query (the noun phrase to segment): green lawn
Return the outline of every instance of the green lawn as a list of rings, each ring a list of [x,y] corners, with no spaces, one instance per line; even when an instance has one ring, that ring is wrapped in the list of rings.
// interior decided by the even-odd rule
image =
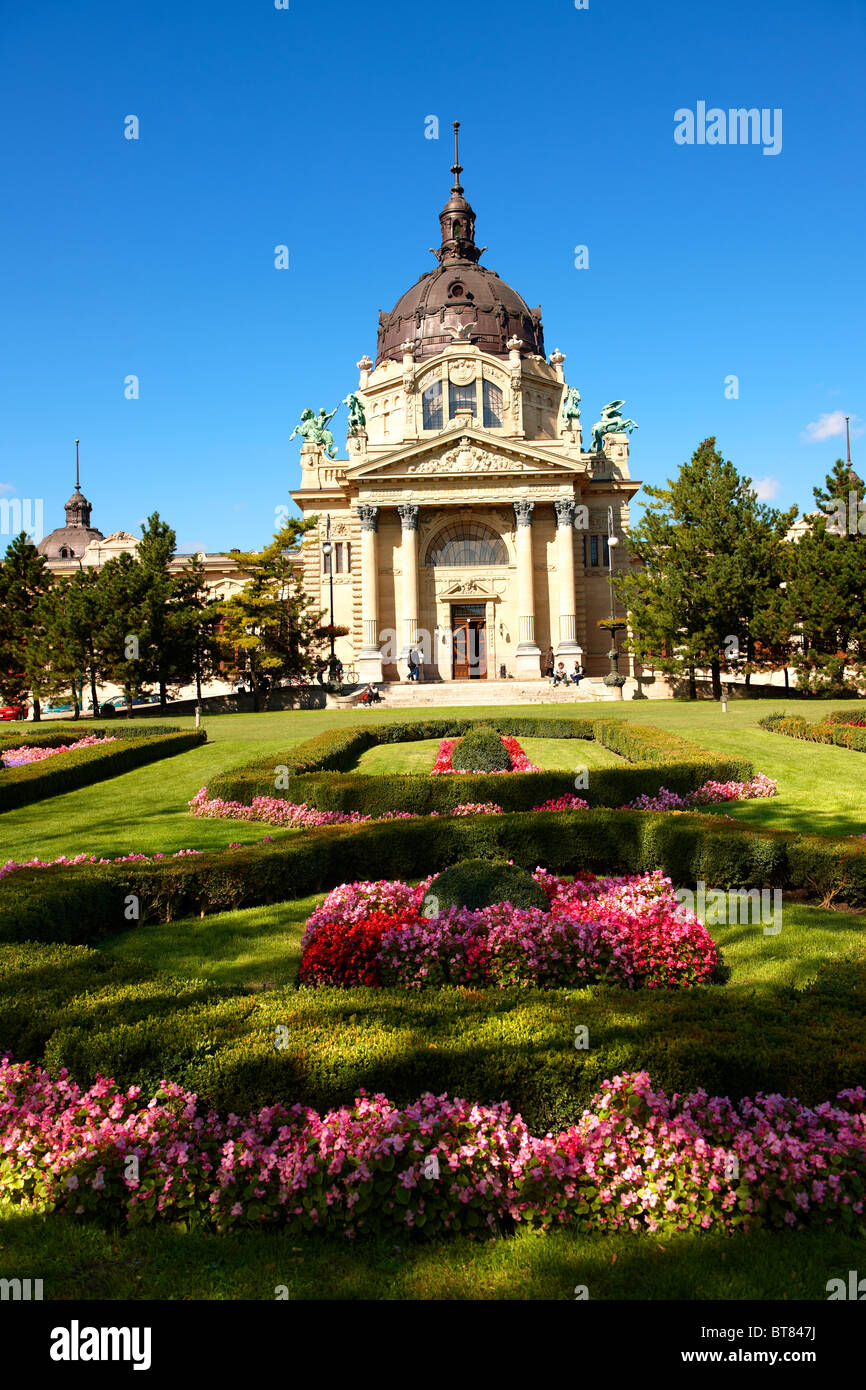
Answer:
[[[593,740],[581,739],[551,739],[529,737],[518,740],[532,763],[543,771],[571,771],[580,767],[595,768],[622,765],[624,760]],[[440,739],[427,739],[422,741],[382,745],[366,750],[357,761],[357,771],[367,774],[402,773],[429,773],[434,763],[440,743]]]
[[[351,1242],[338,1237],[185,1233],[159,1227],[120,1234],[82,1225],[68,1218],[35,1216],[0,1206],[0,1267],[5,1278],[41,1276],[46,1300],[274,1300],[278,1285],[287,1287],[291,1300],[530,1300],[575,1301],[575,1286],[585,1286],[590,1300],[827,1300],[827,1280],[862,1266],[862,1241],[820,1229],[795,1234],[759,1232],[749,1236],[668,1237],[581,1234],[562,1229],[545,1236],[526,1231],[506,1240],[479,1241],[461,1237],[423,1244],[401,1236]]]
[[[49,857],[83,851],[115,856],[132,851],[167,852],[181,848],[217,848],[231,841],[250,842],[280,831],[242,822],[196,820],[187,812],[186,803],[213,775],[258,757],[279,754],[314,734],[360,718],[349,710],[321,710],[213,716],[205,720],[209,745],[90,787],[2,815],[4,858]],[[753,823],[835,836],[866,832],[866,757],[851,750],[804,743],[758,729],[758,719],[773,710],[819,711],[824,707],[793,700],[732,701],[726,714],[713,702],[650,701],[595,704],[580,708],[580,714],[629,719],[672,730],[710,750],[742,755],[780,784],[777,798],[731,805],[729,814]],[[417,718],[415,710],[365,711],[364,721],[394,723]],[[430,711],[437,716],[491,718],[491,709],[481,706]],[[588,742],[581,760],[592,768],[592,756],[612,756]],[[531,714],[561,715],[563,706],[531,706]],[[501,714],[526,715],[526,706],[503,707]],[[180,728],[191,727],[190,718],[167,721]],[[388,757],[394,746],[369,752]],[[378,770],[378,764],[365,763],[366,770]],[[528,753],[533,739],[524,743]]]

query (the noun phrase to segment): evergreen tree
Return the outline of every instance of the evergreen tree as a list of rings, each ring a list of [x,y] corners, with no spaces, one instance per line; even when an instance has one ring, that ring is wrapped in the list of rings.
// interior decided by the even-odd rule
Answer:
[[[270,685],[314,675],[315,669],[316,630],[322,617],[306,596],[298,570],[299,548],[303,535],[315,525],[316,517],[305,520],[288,519],[262,552],[236,553],[234,558],[238,569],[247,581],[242,591],[220,604],[223,644],[233,652],[232,673],[251,682],[256,711],[260,706],[261,695]]]
[[[714,697],[721,698],[721,673],[753,669],[761,636],[779,638],[778,616],[772,614],[766,599],[767,586],[782,572],[782,541],[797,509],[782,513],[759,502],[748,478],[741,478],[734,466],[722,457],[712,436],[702,442],[676,478],[663,487],[645,487],[650,503],[628,539],[632,553],[643,565],[614,577],[615,590],[629,611],[633,650],[640,659],[672,675],[688,677],[690,699],[696,697],[696,671],[710,668]]]
[[[51,587],[51,576],[44,559],[25,532],[21,532],[10,543],[0,567],[0,695],[8,701],[23,701],[29,692],[32,696],[34,721],[41,717],[41,700],[49,691],[45,664],[44,635],[40,615],[40,602]]]
[[[173,666],[176,656],[172,648],[170,607],[173,593],[173,578],[170,569],[176,546],[176,532],[154,512],[142,528],[142,538],[137,548],[136,561],[142,572],[144,586],[140,609],[139,647],[144,681],[158,685],[160,710],[165,710],[168,685],[174,675]]]
[[[148,615],[147,572],[127,551],[110,559],[100,571],[97,592],[97,624],[95,640],[95,654],[97,669],[101,680],[115,684],[123,690],[127,706],[127,715],[131,716],[133,699],[142,693],[147,683],[148,673],[142,657],[142,636]]]
[[[202,682],[212,679],[218,670],[221,652],[218,632],[221,620],[221,609],[218,601],[212,598],[206,584],[203,564],[196,555],[189,561],[181,572],[174,576],[168,626],[173,679],[182,684],[195,681],[197,702],[201,700]]]
[[[795,657],[799,684],[808,689],[827,692],[844,689],[852,677],[860,687],[866,680],[866,511],[863,481],[839,458],[826,478],[824,487],[812,489],[819,510],[800,539],[789,547],[786,599],[801,636],[801,648]]]

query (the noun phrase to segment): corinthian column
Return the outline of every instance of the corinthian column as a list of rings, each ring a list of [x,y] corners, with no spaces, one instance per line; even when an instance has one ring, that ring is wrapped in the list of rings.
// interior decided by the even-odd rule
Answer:
[[[516,525],[517,579],[518,634],[519,640],[515,656],[518,676],[535,679],[540,678],[540,651],[535,641],[535,616],[532,529],[532,521],[535,503],[529,500],[521,500],[513,503]]]
[[[402,616],[402,636],[401,657],[406,663],[408,674],[408,658],[410,650],[418,642],[418,549],[419,505],[406,503],[397,506],[401,522]]]
[[[573,531],[575,515],[575,502],[572,498],[554,500],[557,524],[557,566],[559,577],[559,641],[555,653],[559,657],[576,655],[581,651],[577,642],[574,566]]]
[[[361,526],[361,575],[363,644],[358,661],[359,679],[363,682],[375,681],[380,682],[383,678],[381,653],[379,648],[378,621],[378,566],[377,537],[379,506],[360,503],[357,508]]]

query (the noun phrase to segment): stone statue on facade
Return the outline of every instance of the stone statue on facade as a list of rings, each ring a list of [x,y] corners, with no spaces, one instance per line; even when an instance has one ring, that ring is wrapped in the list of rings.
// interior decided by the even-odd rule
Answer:
[[[351,435],[366,426],[366,420],[365,413],[362,402],[358,396],[350,393],[343,402],[348,408],[348,430]]]
[[[624,399],[610,402],[602,408],[600,420],[593,426],[592,433],[591,452],[600,452],[603,447],[603,440],[605,435],[622,432],[630,433],[638,427],[632,419],[622,419],[621,410],[625,403]]]
[[[323,407],[316,416],[311,408],[307,408],[302,411],[301,420],[290,436],[290,441],[299,433],[306,443],[320,445],[324,450],[328,458],[332,459],[336,456],[337,450],[333,434],[326,426],[337,413],[338,406],[334,411],[327,413]]]
[[[576,423],[580,422],[580,402],[581,398],[579,390],[574,387],[570,387],[563,402],[561,413],[562,422],[568,429],[574,429]]]

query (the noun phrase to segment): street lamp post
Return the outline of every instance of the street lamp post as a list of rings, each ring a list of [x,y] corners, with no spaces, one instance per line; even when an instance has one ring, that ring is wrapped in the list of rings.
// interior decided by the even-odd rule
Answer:
[[[330,538],[331,518],[327,513],[325,539],[322,545],[322,553],[325,560],[329,575],[330,607],[330,634],[329,679],[333,682],[335,678],[336,666],[334,620],[334,573],[333,554],[334,548]]]

